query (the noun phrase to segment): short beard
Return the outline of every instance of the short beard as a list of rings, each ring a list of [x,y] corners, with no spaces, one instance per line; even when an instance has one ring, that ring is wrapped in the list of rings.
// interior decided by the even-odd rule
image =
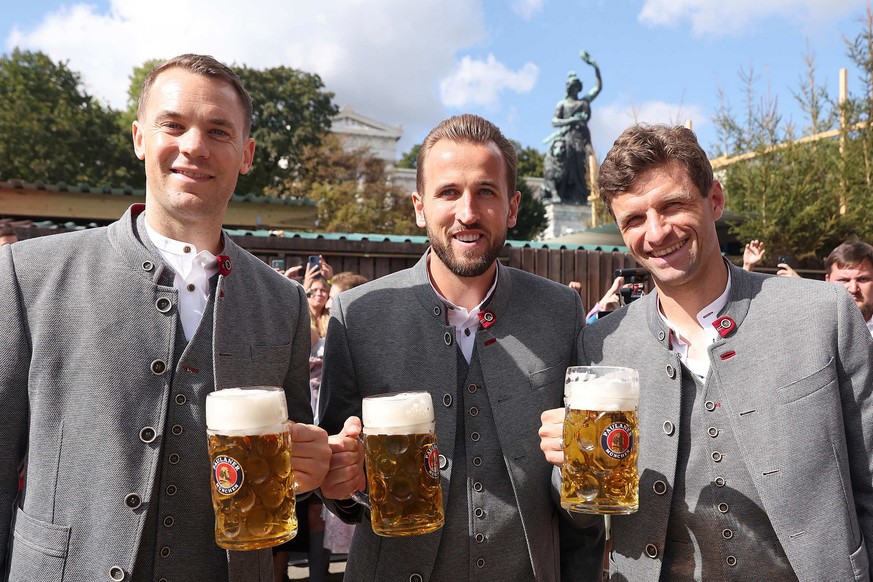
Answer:
[[[459,277],[476,277],[482,275],[487,272],[497,259],[505,243],[505,236],[503,239],[487,248],[485,253],[481,257],[475,258],[471,258],[467,261],[462,262],[457,260],[452,251],[449,245],[444,244],[438,237],[432,235],[428,227],[427,232],[433,251],[439,259],[451,272]]]

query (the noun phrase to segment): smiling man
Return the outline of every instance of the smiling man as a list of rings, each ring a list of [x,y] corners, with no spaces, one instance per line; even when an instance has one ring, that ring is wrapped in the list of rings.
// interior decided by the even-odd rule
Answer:
[[[7,337],[0,348],[0,397],[4,416],[0,428],[0,579],[11,582],[44,580],[113,581],[190,580],[264,582],[273,581],[271,551],[227,552],[215,544],[205,420],[205,397],[213,390],[246,385],[283,386],[291,415],[295,480],[301,492],[319,487],[331,455],[325,431],[307,423],[312,421],[308,387],[309,317],[304,290],[237,246],[222,230],[222,221],[239,176],[250,169],[256,144],[249,136],[252,100],[234,72],[209,56],[183,55],[156,66],[146,78],[132,132],[135,151],[146,167],[146,204],[132,206],[120,220],[107,227],[28,240],[0,249],[0,320]],[[26,465],[23,491],[18,494],[18,471]]]
[[[415,266],[345,292],[334,300],[327,339],[320,407],[321,424],[331,435],[333,458],[322,492],[339,516],[358,523],[346,570],[346,580],[401,580],[445,582],[509,580],[546,582],[559,580],[558,513],[550,481],[551,469],[538,450],[537,430],[541,411],[561,405],[565,369],[576,361],[576,347],[584,316],[578,293],[554,282],[501,265],[497,260],[509,228],[516,223],[520,197],[515,187],[517,158],[513,146],[492,123],[474,115],[461,115],[442,122],[425,138],[418,158],[417,192],[412,195],[417,225],[426,229],[432,246]],[[359,441],[362,398],[376,393],[427,390],[434,400],[439,466],[446,525],[436,532],[411,537],[381,538],[373,533],[368,515],[348,497],[366,486]],[[598,531],[585,540],[596,544]],[[593,581],[596,568],[586,570]]]
[[[724,193],[693,133],[688,128],[644,125],[629,128],[618,138],[602,165],[599,181],[601,198],[610,210],[633,257],[650,272],[657,290],[584,330],[579,358],[593,364],[629,366],[639,370],[640,491],[639,512],[613,519],[613,545],[609,563],[613,580],[869,580],[873,527],[873,393],[871,337],[850,297],[837,285],[749,273],[730,264],[720,254],[715,225],[725,205]],[[563,410],[556,409],[543,414],[542,447],[548,459],[558,466],[564,457],[559,443]]]

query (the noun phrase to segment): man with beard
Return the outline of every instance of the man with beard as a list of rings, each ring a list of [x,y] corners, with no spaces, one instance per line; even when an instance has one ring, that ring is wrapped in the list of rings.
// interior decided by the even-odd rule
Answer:
[[[537,430],[541,411],[561,405],[565,369],[576,362],[576,341],[585,320],[579,295],[568,287],[497,263],[509,227],[516,223],[520,197],[515,187],[517,158],[513,146],[492,123],[474,115],[461,115],[442,122],[425,138],[418,157],[417,192],[412,195],[418,225],[426,229],[432,246],[415,266],[356,288],[334,299],[326,345],[320,416],[322,426],[331,434],[332,466],[321,490],[336,514],[349,521],[359,521],[346,568],[347,580],[467,581],[472,580],[555,581],[559,579],[558,508],[550,480],[550,467],[539,451]],[[446,525],[433,533],[407,537],[378,537],[372,530],[368,515],[349,498],[354,492],[366,490],[362,451],[358,441],[362,398],[376,393],[428,390],[434,402],[439,465]]]

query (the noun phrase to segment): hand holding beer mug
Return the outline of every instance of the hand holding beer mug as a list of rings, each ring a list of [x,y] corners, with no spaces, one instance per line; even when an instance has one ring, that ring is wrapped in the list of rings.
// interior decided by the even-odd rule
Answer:
[[[443,527],[444,519],[439,470],[439,456],[436,443],[434,415],[431,395],[426,392],[401,392],[364,397],[362,404],[363,437],[369,498],[369,502],[355,495],[356,500],[370,507],[372,529],[376,534],[384,536],[404,536],[428,533]]]
[[[563,432],[564,460],[562,466],[561,506],[570,511],[598,514],[629,514],[638,510],[638,434],[637,413],[639,398],[639,382],[637,370],[628,368],[597,366],[568,367],[566,374],[565,391],[566,413]]]
[[[291,464],[291,440],[285,392],[279,387],[246,387],[219,390],[208,394],[206,400],[206,417],[209,453],[212,470],[212,496],[215,515],[215,534],[217,546],[232,550],[247,550],[271,547],[292,539],[297,533],[295,506],[294,476]]]

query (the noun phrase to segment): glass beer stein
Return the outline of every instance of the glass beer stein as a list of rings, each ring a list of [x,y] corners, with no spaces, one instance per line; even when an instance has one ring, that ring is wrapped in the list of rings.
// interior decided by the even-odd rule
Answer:
[[[571,511],[598,514],[629,514],[637,511],[639,479],[637,464],[639,440],[637,415],[639,398],[639,386],[638,371],[628,368],[597,366],[568,367],[565,384],[565,399],[566,413],[563,431],[564,459],[562,471],[561,506]]]
[[[212,470],[211,486],[215,520],[215,539],[220,547],[232,550],[250,550],[275,546],[293,538],[297,532],[294,479],[291,463],[291,440],[285,392],[279,387],[246,387],[219,390],[208,394],[206,400],[206,417],[210,462]]]
[[[439,455],[436,442],[434,415],[431,395],[426,392],[401,392],[364,397],[362,405],[363,438],[369,498],[357,494],[354,499],[370,507],[372,529],[376,534],[384,536],[404,536],[428,533],[443,527],[444,519],[439,469]]]

